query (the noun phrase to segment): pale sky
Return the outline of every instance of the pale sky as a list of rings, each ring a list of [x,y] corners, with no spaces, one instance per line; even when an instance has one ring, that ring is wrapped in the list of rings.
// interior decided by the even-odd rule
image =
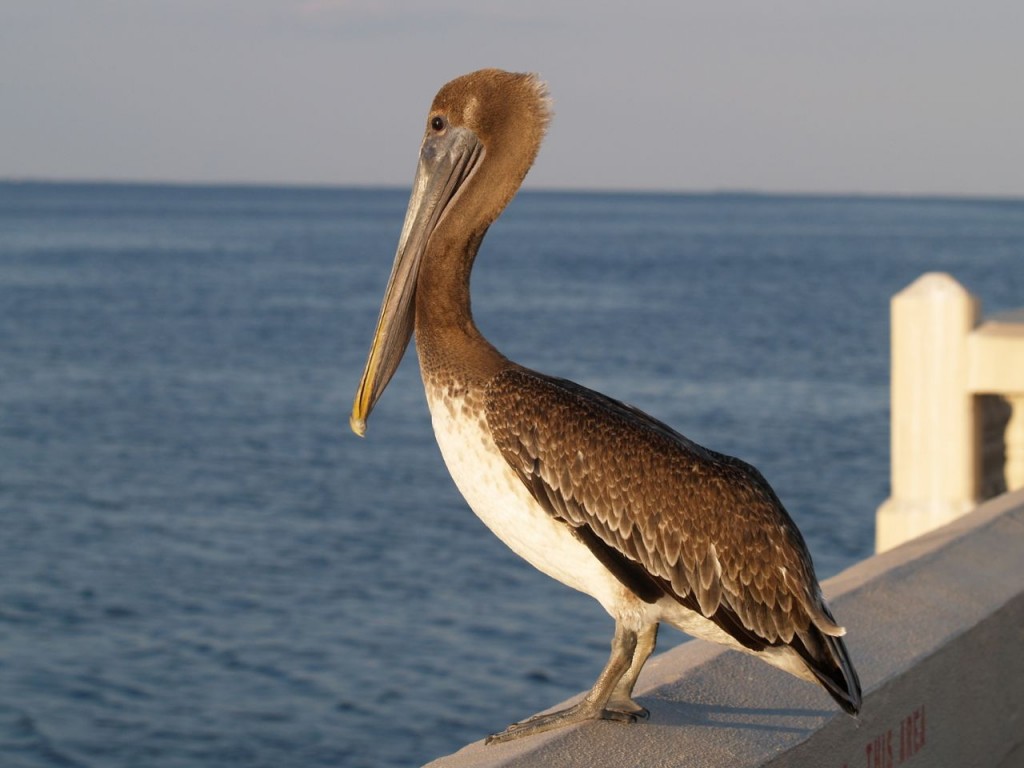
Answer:
[[[0,178],[80,179],[409,186],[428,105],[440,85],[455,76],[485,66],[538,72],[549,84],[557,110],[549,137],[527,182],[534,187],[567,188],[990,195],[1024,197],[1024,3],[1020,0],[628,0],[519,0],[513,3],[459,0],[0,0]]]

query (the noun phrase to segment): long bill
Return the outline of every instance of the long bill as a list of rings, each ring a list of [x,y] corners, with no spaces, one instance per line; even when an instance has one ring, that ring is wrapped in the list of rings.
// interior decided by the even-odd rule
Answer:
[[[447,126],[441,134],[429,130],[422,145],[416,174],[390,277],[387,284],[377,324],[362,377],[357,390],[350,419],[350,426],[357,435],[364,436],[366,429],[366,420],[400,364],[413,332],[415,316],[415,292],[420,266],[431,235],[463,184],[478,165],[483,155],[483,148],[474,133],[466,128]]]

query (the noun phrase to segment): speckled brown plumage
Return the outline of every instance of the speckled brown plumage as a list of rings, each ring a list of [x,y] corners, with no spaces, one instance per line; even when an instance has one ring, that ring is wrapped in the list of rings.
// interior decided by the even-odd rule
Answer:
[[[522,480],[548,510],[574,528],[590,528],[603,543],[644,567],[671,595],[684,600],[692,595],[704,617],[712,617],[723,604],[766,644],[790,641],[796,631],[805,630],[813,619],[834,630],[834,625],[822,610],[820,596],[809,592],[814,579],[804,541],[768,484],[754,468],[737,459],[705,449],[643,413],[576,384],[513,367],[494,378],[487,386],[487,421],[496,444]]]
[[[702,447],[643,412],[574,383],[511,366],[488,382],[486,392],[487,425],[498,448],[540,505],[572,529],[638,598],[650,603],[665,595],[710,619],[749,650],[759,651],[769,646],[791,645],[844,709],[851,710],[845,675],[854,676],[838,627],[822,599],[804,540],[769,484],[755,468],[738,459]]]

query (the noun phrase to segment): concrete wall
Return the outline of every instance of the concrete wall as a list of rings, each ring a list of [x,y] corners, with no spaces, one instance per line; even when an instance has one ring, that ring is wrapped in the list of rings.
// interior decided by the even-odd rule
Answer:
[[[825,693],[747,656],[698,641],[687,642],[650,660],[637,687],[637,699],[651,710],[651,720],[634,725],[592,722],[506,744],[486,746],[479,742],[429,764],[431,768],[479,768],[484,766],[693,767],[851,768],[1024,766],[1024,490],[996,498],[947,526],[862,562],[826,582],[825,591],[840,622],[848,628],[847,640],[864,685],[865,701],[859,721],[840,712]]]

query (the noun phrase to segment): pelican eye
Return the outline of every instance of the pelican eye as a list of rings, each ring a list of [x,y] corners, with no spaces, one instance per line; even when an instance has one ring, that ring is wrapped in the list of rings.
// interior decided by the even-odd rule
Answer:
[[[433,130],[438,132],[442,131],[445,127],[445,121],[441,116],[436,116],[431,119],[430,125]]]

